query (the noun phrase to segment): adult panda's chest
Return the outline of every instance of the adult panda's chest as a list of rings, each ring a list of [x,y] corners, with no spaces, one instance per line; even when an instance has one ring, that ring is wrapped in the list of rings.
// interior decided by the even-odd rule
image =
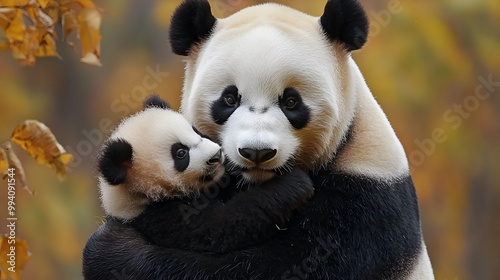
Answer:
[[[292,244],[298,241],[308,243],[303,245],[325,251],[325,261],[336,265],[335,271],[343,271],[350,262],[357,263],[361,267],[365,267],[366,271],[360,272],[354,279],[363,279],[363,275],[373,275],[382,274],[380,279],[391,279],[395,275],[401,275],[407,272],[420,251],[422,241],[420,227],[418,205],[413,182],[409,176],[392,183],[384,183],[369,179],[325,170],[312,174],[315,190],[315,195],[309,203],[290,220],[287,230],[276,239],[287,240]],[[377,272],[371,271],[373,267],[381,270]]]

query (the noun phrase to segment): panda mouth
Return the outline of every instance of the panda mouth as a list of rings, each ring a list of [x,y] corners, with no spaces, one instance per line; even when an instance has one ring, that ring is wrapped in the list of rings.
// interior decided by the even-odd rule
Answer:
[[[199,181],[202,183],[209,183],[220,180],[223,175],[225,171],[225,168],[223,164],[218,164],[212,168],[208,169],[204,174],[199,177]]]
[[[271,179],[275,176],[290,172],[293,166],[290,160],[281,166],[274,168],[263,168],[258,166],[252,167],[248,167],[238,166],[237,168],[242,177],[248,181],[253,182],[262,182],[267,181]]]

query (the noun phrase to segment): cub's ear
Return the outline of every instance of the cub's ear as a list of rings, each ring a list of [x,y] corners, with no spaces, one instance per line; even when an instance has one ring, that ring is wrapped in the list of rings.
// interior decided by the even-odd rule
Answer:
[[[150,95],[148,98],[147,97],[143,103],[143,106],[144,110],[145,110],[149,108],[172,109],[168,102],[159,97],[158,95],[154,94],[155,95]]]
[[[128,169],[132,167],[132,160],[133,152],[132,147],[130,143],[123,139],[110,139],[105,142],[104,146],[98,159],[98,168],[100,173],[107,182],[111,185],[118,185],[124,182],[127,176]]]
[[[207,0],[185,0],[175,11],[172,17],[170,31],[169,33],[171,46],[174,53],[184,56],[188,56],[193,46],[201,42],[210,36],[211,32],[217,21],[217,19],[212,15],[210,6]]]
[[[366,13],[360,3],[356,0],[329,0],[325,7],[324,13],[320,19],[320,23],[326,35],[330,41],[337,41],[344,44],[347,51],[351,51],[359,49],[365,44],[367,40],[369,24]]]

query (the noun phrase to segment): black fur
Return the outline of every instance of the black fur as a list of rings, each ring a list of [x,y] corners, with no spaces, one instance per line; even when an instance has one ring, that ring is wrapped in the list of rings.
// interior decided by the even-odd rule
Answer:
[[[170,109],[172,109],[168,102],[164,100],[160,97],[157,95],[155,94],[148,97],[147,97],[143,103],[143,107],[145,111],[146,109],[150,108]]]
[[[299,129],[303,128],[308,124],[310,117],[310,111],[308,107],[303,102],[301,97],[299,93],[296,89],[292,88],[287,88],[279,99],[279,104],[281,109],[291,124],[295,129]],[[295,100],[295,105],[291,108],[287,106],[287,102],[291,100]]]
[[[356,0],[329,0],[325,6],[324,13],[321,17],[320,22],[323,29],[326,35],[330,41],[335,41],[343,43],[346,49],[349,51],[360,49],[365,44],[367,40],[369,24],[366,13],[360,3]]]
[[[238,88],[234,85],[232,85],[225,88],[222,93],[220,98],[211,104],[211,114],[214,122],[220,125],[223,125],[237,108],[240,105],[241,97],[238,92]],[[235,103],[228,103],[228,98],[232,98]]]
[[[190,161],[190,156],[188,147],[180,143],[176,143],[171,146],[171,155],[174,162],[174,166],[175,168],[178,172],[182,172],[186,170],[189,165]],[[183,157],[179,157],[179,151],[182,151],[184,156]]]
[[[208,191],[202,192],[201,197],[176,200],[172,200],[154,204],[149,207],[138,217],[132,221],[132,225],[149,240],[154,244],[169,248],[176,248],[184,250],[204,252],[227,252],[241,249],[257,245],[265,241],[278,232],[280,228],[284,229],[294,210],[303,205],[313,194],[312,183],[307,173],[296,169],[285,176],[278,176],[259,186],[252,187],[247,191],[238,193],[227,202],[219,201],[218,192],[223,186],[214,186]]]
[[[209,3],[205,0],[185,0],[176,10],[173,14],[170,29],[170,41],[173,52],[179,55],[188,56],[193,46],[201,42],[210,36],[212,30],[216,23],[216,18],[212,15]]]
[[[105,142],[100,155],[98,159],[98,167],[99,171],[106,180],[110,185],[116,185],[120,184],[124,182],[127,176],[127,172],[132,163],[133,157],[133,151],[132,147],[130,143],[123,139],[111,139]]]
[[[112,279],[116,273],[120,273],[121,279],[294,279],[396,279],[412,268],[412,261],[419,255],[421,242],[418,206],[414,187],[410,177],[405,177],[391,184],[322,169],[313,178],[315,189],[315,195],[302,211],[292,217],[286,230],[281,231],[267,242],[253,248],[222,254],[205,254],[177,249],[159,247],[151,244],[129,225],[125,225],[113,220],[108,220],[89,240],[85,248],[83,262],[84,275],[86,279]],[[164,213],[157,212],[159,221]],[[154,213],[149,213],[150,218],[155,218]],[[232,238],[229,234],[224,238]]]

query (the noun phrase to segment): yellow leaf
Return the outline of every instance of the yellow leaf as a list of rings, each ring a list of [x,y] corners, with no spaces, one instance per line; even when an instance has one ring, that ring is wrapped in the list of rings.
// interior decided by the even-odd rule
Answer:
[[[0,236],[0,279],[11,279],[16,280],[21,279],[21,274],[27,261],[31,258],[31,254],[29,251],[27,241],[16,237],[14,232],[14,235],[8,234],[10,235],[5,234],[2,236]],[[14,263],[11,263],[11,255],[15,256]],[[16,268],[9,269],[12,264],[14,264]]]
[[[37,1],[40,5],[42,8],[46,8],[46,7],[50,2],[54,2],[53,1],[47,0],[37,0]]]
[[[93,0],[79,0],[77,1],[82,7],[87,8],[95,8],[95,4],[91,1]]]
[[[0,10],[0,27],[2,30],[6,30],[5,29],[16,16],[16,10],[15,8],[1,7]]]
[[[26,181],[24,169],[19,159],[13,150],[10,141],[6,141],[0,145],[1,150],[2,149],[7,160],[6,160],[8,164],[8,168],[13,168],[14,170],[16,186],[20,186],[31,194],[33,194],[33,193],[29,188],[26,183]]]
[[[98,57],[93,53],[89,53],[91,52],[87,53],[79,60],[82,62],[91,65],[100,66],[98,67],[102,66],[102,65]]]
[[[56,51],[56,44],[54,39],[51,35],[47,34],[46,34],[41,41],[38,49],[36,52],[36,56],[39,57],[55,56],[60,58],[59,54]]]
[[[50,2],[44,9],[44,12],[51,18],[53,22],[59,22],[59,16],[62,11],[57,3]]]
[[[0,50],[5,51],[9,50],[10,46],[9,43],[3,40],[0,40]]]
[[[99,43],[101,39],[101,35],[99,31],[100,26],[101,22],[101,16],[100,12],[96,9],[86,9],[82,10],[78,16],[79,30],[79,34],[81,42],[82,48],[82,57],[81,61],[87,63],[96,65],[100,65],[99,59],[100,57],[100,48]]]
[[[95,8],[95,4],[91,1],[93,0],[61,0],[60,3],[60,5],[64,7],[69,6],[76,3],[78,5],[83,8]]]
[[[1,2],[1,6],[9,7],[20,6],[26,6],[30,0],[2,0]]]
[[[22,11],[21,9],[17,9],[16,12],[15,16],[10,22],[5,29],[5,35],[9,40],[10,42],[17,41],[23,41],[24,38],[25,28]]]
[[[62,16],[63,35],[63,39],[67,41],[68,36],[78,27],[78,24],[75,13],[73,10],[69,10],[65,12],[64,12]]]
[[[35,120],[27,120],[16,127],[10,139],[15,143],[19,145],[29,153],[32,157],[36,159],[38,163],[48,166],[55,170],[60,180],[62,180],[66,173],[67,165],[72,159],[72,155],[66,152],[62,146],[57,141],[55,137],[47,126],[44,124]]]
[[[0,149],[0,172],[2,175],[7,174],[8,168],[8,160],[7,155],[5,151],[1,146]]]

